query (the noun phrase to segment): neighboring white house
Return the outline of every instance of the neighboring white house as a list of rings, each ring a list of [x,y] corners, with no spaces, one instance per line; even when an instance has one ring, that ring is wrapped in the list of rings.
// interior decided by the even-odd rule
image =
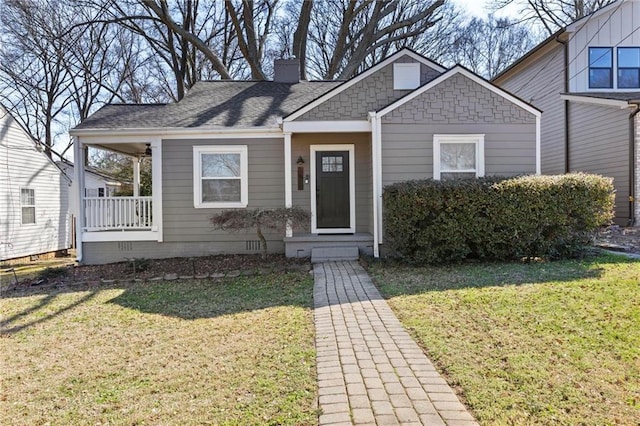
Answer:
[[[123,183],[113,179],[113,178],[89,167],[85,165],[84,172],[85,192],[84,197],[113,197],[122,188]],[[76,188],[75,171],[73,163],[67,160],[63,160],[55,162],[72,182],[71,187],[71,193],[74,194],[78,191]],[[76,218],[79,211],[75,197],[71,197],[69,201],[69,210]]]
[[[0,104],[0,260],[5,260],[64,250],[70,247],[69,190],[71,182],[54,163],[42,152],[38,150],[36,144],[5,108]]]

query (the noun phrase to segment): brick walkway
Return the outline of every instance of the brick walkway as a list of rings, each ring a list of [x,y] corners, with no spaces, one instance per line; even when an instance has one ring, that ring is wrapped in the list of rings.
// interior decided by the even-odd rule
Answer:
[[[477,424],[473,418],[418,346],[404,329],[374,285],[365,270],[356,262],[329,262],[316,264],[314,268],[314,293],[317,359],[319,390],[320,425],[341,424],[391,425],[398,424],[451,425],[469,426]]]

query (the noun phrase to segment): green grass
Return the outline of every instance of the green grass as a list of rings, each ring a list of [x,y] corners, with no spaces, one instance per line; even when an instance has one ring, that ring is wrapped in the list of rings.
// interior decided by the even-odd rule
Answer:
[[[452,384],[461,391],[466,402],[482,424],[615,424],[640,425],[640,263],[613,256],[603,256],[591,260],[522,264],[482,264],[424,268],[375,263],[369,268],[375,281],[404,325],[409,329]]]
[[[27,294],[4,294],[0,304],[2,335],[0,339],[0,370],[2,374],[0,401],[0,424],[247,424],[317,424],[314,335],[311,310],[313,281],[307,273],[288,273],[230,279],[219,282],[204,280],[122,284],[44,291],[38,288]]]

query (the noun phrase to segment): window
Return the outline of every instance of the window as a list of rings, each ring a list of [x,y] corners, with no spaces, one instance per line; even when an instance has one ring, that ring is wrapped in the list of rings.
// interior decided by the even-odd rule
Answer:
[[[343,172],[343,156],[322,156],[322,172]]]
[[[434,135],[434,144],[433,148],[434,156],[434,179],[453,179],[472,178],[484,176],[484,135]]]
[[[21,210],[22,224],[36,224],[35,207],[35,193],[34,189],[22,188],[21,191],[21,196],[20,200],[21,204]]]
[[[420,63],[394,63],[393,66],[394,90],[412,90],[420,86]]]
[[[85,188],[85,196],[88,197],[105,197],[105,189],[103,188]]]
[[[621,47],[617,49],[617,64],[618,68],[617,72],[618,82],[618,88],[640,88],[640,48],[636,47]]]
[[[612,48],[592,47],[589,50],[589,88],[613,88],[613,59]]]
[[[246,145],[238,146],[194,146],[194,207],[199,208],[237,208],[246,207],[248,202],[248,163],[247,156],[248,151]]]

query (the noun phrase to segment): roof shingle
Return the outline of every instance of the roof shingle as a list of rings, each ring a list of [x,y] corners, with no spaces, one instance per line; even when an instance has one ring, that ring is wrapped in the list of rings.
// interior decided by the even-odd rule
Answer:
[[[276,117],[285,117],[343,82],[324,82],[279,83],[270,81],[202,81],[195,84],[184,98],[177,103],[165,104],[107,104],[74,128],[78,130],[97,129],[171,128],[259,127],[276,125]]]

